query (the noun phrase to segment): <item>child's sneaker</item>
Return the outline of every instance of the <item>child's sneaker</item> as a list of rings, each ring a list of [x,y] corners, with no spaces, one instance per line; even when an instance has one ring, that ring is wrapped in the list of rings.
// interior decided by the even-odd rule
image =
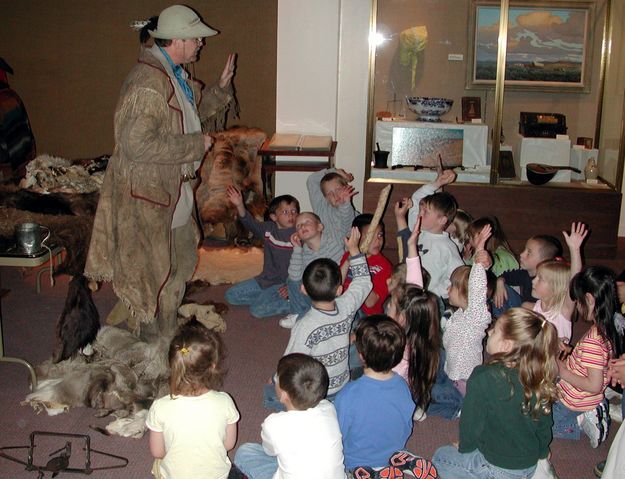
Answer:
[[[401,469],[406,475],[406,477],[414,477],[418,479],[434,479],[438,478],[437,470],[433,464],[429,460],[415,455],[407,451],[398,451],[389,458],[389,466]]]
[[[607,439],[611,423],[610,408],[610,404],[608,400],[604,398],[598,407],[601,412],[600,417],[603,428],[603,436],[601,442],[605,441]]]
[[[351,472],[350,476],[356,479],[375,479],[375,471],[371,467],[367,466],[358,466]]]
[[[551,479],[559,479],[554,468],[548,458],[538,460],[536,469],[532,478]]]
[[[388,466],[375,471],[375,479],[403,479],[404,475],[402,470],[396,467]]]
[[[413,421],[418,422],[424,421],[427,417],[426,411],[419,407],[417,407],[413,415]]]
[[[606,464],[605,460],[596,464],[593,470],[595,477],[600,478],[601,478]]]
[[[604,414],[604,407],[602,402],[595,408],[593,410],[587,411],[580,415],[581,420],[580,420],[579,424],[584,433],[589,437],[591,448],[597,448],[601,444],[607,435],[607,432],[604,428],[605,421]]]
[[[284,328],[287,329],[292,329],[295,324],[297,320],[298,316],[297,314],[288,314],[283,318],[279,320],[279,325]]]

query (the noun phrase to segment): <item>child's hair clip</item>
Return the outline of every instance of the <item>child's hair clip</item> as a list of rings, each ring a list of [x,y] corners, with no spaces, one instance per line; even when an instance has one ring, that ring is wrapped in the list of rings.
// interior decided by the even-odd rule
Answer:
[[[561,256],[557,256],[552,260],[559,263],[563,263],[566,266],[570,267],[570,262]]]
[[[185,347],[183,347],[180,349],[180,353],[184,356],[189,353],[189,349]]]

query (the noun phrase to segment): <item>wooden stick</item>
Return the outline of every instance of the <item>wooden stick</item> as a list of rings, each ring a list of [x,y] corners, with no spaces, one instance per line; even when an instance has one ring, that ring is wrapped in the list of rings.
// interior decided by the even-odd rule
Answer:
[[[367,234],[361,244],[360,249],[361,253],[366,254],[371,243],[373,239],[374,235],[383,213],[390,194],[391,189],[392,185],[390,183],[381,191],[379,197],[375,212],[369,227]]]

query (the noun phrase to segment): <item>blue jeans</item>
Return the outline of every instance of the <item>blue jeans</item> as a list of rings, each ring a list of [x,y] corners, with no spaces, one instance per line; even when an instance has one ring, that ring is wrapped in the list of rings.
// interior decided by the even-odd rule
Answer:
[[[267,288],[261,288],[256,280],[252,278],[236,284],[228,289],[225,294],[225,298],[228,303],[232,305],[249,305],[250,314],[257,318],[263,318],[288,313],[290,309],[289,301],[281,297],[278,291],[284,284],[273,285]]]
[[[439,364],[436,377],[436,381],[432,388],[431,395],[431,401],[427,411],[427,415],[441,416],[447,419],[456,419],[461,409],[464,399],[461,393],[447,375],[444,369],[445,359],[446,355],[444,349],[440,350]]]
[[[523,301],[519,293],[510,286],[505,285],[507,295],[507,299],[500,309],[491,304],[492,316],[497,319],[500,316],[509,309],[515,307],[520,307]]]
[[[360,308],[356,313],[350,329],[350,334],[349,357],[348,361],[350,373],[350,379],[353,380],[357,379],[362,376],[363,372],[363,364],[358,353],[355,342],[351,342],[351,333],[354,333],[360,322],[361,318],[366,317],[366,314]]]
[[[279,412],[286,411],[285,407],[279,400],[276,394],[275,389],[275,383],[272,377],[272,384],[265,384],[263,387],[263,406],[267,409],[273,410]]]
[[[578,411],[573,411],[569,409],[559,401],[558,401],[552,405],[553,419],[553,425],[552,430],[554,438],[580,440],[581,430],[576,418],[582,413]]]
[[[308,296],[301,292],[302,280],[295,281],[289,278],[287,281],[288,297],[289,295],[290,313],[293,314],[301,315],[309,310],[311,306],[311,302]]]
[[[469,453],[460,453],[456,447],[452,446],[443,446],[436,451],[432,460],[438,471],[439,477],[446,479],[464,479],[468,478],[491,479],[528,479],[532,477],[536,469],[536,465],[526,469],[515,470],[500,468],[491,464],[487,461],[478,449]]]
[[[234,462],[241,471],[251,479],[271,479],[278,468],[278,462],[276,457],[266,454],[261,444],[255,443],[245,443],[240,446],[236,452]]]

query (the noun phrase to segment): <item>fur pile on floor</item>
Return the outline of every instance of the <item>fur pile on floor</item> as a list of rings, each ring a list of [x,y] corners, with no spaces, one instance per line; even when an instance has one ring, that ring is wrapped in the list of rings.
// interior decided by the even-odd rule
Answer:
[[[169,368],[167,362],[169,340],[164,338],[148,343],[144,342],[128,331],[114,326],[103,326],[98,332],[94,341],[80,352],[70,358],[56,363],[51,358],[36,368],[39,384],[35,391],[28,395],[21,404],[31,406],[37,412],[46,411],[50,416],[65,412],[73,407],[89,407],[96,410],[96,416],[102,417],[111,415],[116,418],[101,431],[106,434],[138,438],[143,436],[146,430],[145,421],[147,411],[154,400],[169,393]],[[195,319],[197,314],[200,324],[220,332],[225,332],[225,323],[213,305],[184,304],[181,308],[182,322]]]

